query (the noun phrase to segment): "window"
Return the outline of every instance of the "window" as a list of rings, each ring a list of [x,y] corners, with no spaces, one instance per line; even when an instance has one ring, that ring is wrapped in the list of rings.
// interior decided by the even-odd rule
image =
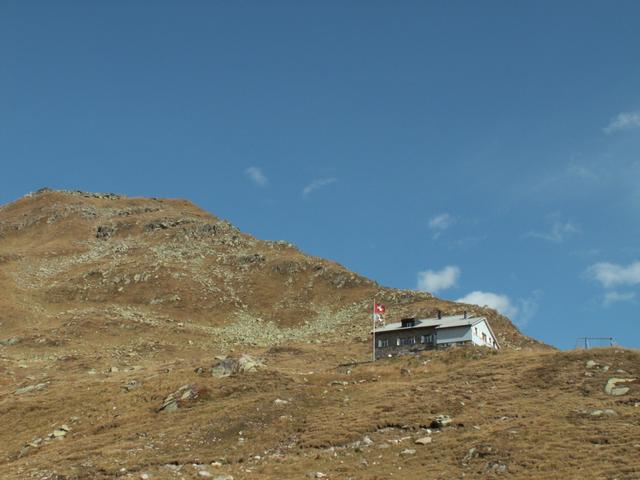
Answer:
[[[412,345],[416,344],[416,338],[414,337],[409,337],[407,338],[398,338],[398,345]]]
[[[379,339],[378,342],[378,347],[381,348],[388,347],[389,345],[389,339]]]
[[[433,342],[433,335],[422,335],[420,341],[420,343],[425,344],[432,344]]]

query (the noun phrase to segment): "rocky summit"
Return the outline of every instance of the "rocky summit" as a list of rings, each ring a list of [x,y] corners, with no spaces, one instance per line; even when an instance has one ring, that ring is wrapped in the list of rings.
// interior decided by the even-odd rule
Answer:
[[[331,261],[307,255],[286,241],[260,241],[187,201],[43,189],[0,208],[0,416],[0,479],[262,479],[315,478],[345,479],[430,478],[640,478],[640,354],[617,348],[562,353],[522,334],[507,318],[490,309],[441,300],[427,293],[386,288]],[[372,299],[386,305],[389,321],[409,316],[470,313],[488,317],[502,349],[465,348],[430,351],[369,363]]]

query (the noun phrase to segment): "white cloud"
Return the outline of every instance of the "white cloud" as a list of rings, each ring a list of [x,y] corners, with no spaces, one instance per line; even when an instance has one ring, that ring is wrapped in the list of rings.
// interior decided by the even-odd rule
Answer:
[[[526,234],[527,237],[537,238],[556,243],[561,243],[563,242],[573,235],[579,233],[580,229],[570,221],[563,222],[559,220],[555,220],[549,230],[544,232],[533,231]]]
[[[519,309],[511,300],[507,295],[480,291],[472,291],[472,292],[457,300],[457,302],[489,307],[497,310],[504,315],[511,318],[515,318],[519,314]]]
[[[320,178],[314,180],[303,188],[302,193],[304,196],[308,196],[313,192],[319,189],[334,183],[339,179],[331,177],[332,178]]]
[[[438,271],[429,270],[418,272],[417,277],[417,289],[434,293],[455,286],[460,276],[461,272],[460,268],[456,266],[447,266]]]
[[[434,238],[438,238],[443,232],[452,226],[456,222],[455,218],[448,213],[443,213],[432,217],[429,221],[429,227],[434,233]]]
[[[618,131],[627,130],[635,128],[640,128],[640,111],[638,112],[624,112],[619,114],[614,118],[610,122],[603,130],[606,134],[610,134]]]
[[[245,174],[257,185],[263,187],[267,186],[269,182],[267,178],[259,167],[251,166],[245,170]]]
[[[635,293],[631,292],[622,292],[610,291],[605,293],[603,304],[606,307],[618,302],[630,301],[635,298]]]
[[[542,293],[540,290],[535,290],[529,298],[523,298],[516,300],[512,300],[508,295],[490,292],[474,291],[457,300],[457,302],[471,304],[494,309],[511,319],[514,323],[520,327],[526,326],[531,318],[534,316],[537,311],[539,300]]]
[[[635,285],[640,284],[640,261],[636,261],[626,266],[605,262],[596,263],[587,269],[588,276],[597,281],[605,288],[610,288],[623,285]]]

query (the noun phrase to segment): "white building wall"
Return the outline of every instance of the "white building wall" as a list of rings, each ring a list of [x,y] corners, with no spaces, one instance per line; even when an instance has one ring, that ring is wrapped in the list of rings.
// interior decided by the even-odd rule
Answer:
[[[471,335],[470,326],[459,326],[461,327],[444,328],[436,330],[437,338],[437,344],[439,345],[443,344],[456,343],[468,341],[472,340]]]
[[[497,348],[497,341],[494,337],[485,320],[482,321],[473,326],[472,327],[472,340],[475,345],[483,346],[487,346],[493,348]],[[484,339],[483,334],[485,335],[486,339]]]

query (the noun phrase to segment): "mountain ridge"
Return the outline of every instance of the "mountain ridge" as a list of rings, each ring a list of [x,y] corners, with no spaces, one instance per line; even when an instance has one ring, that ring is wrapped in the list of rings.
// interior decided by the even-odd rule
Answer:
[[[176,333],[172,324],[182,324],[181,329],[214,329],[211,333],[226,337],[229,345],[246,343],[265,346],[292,340],[335,340],[348,338],[366,342],[370,325],[370,307],[374,298],[388,306],[389,321],[412,315],[430,316],[440,310],[447,313],[460,313],[464,310],[489,318],[501,344],[508,348],[536,347],[544,345],[525,336],[507,319],[493,310],[441,300],[427,293],[383,287],[335,262],[305,254],[289,242],[259,240],[186,200],[133,197],[121,195],[42,189],[0,208],[0,261],[12,278],[5,276],[4,289],[17,298],[26,295],[37,300],[38,316],[48,309],[69,322],[83,310],[90,315],[97,307],[109,313],[109,323],[118,317],[136,317]]]

